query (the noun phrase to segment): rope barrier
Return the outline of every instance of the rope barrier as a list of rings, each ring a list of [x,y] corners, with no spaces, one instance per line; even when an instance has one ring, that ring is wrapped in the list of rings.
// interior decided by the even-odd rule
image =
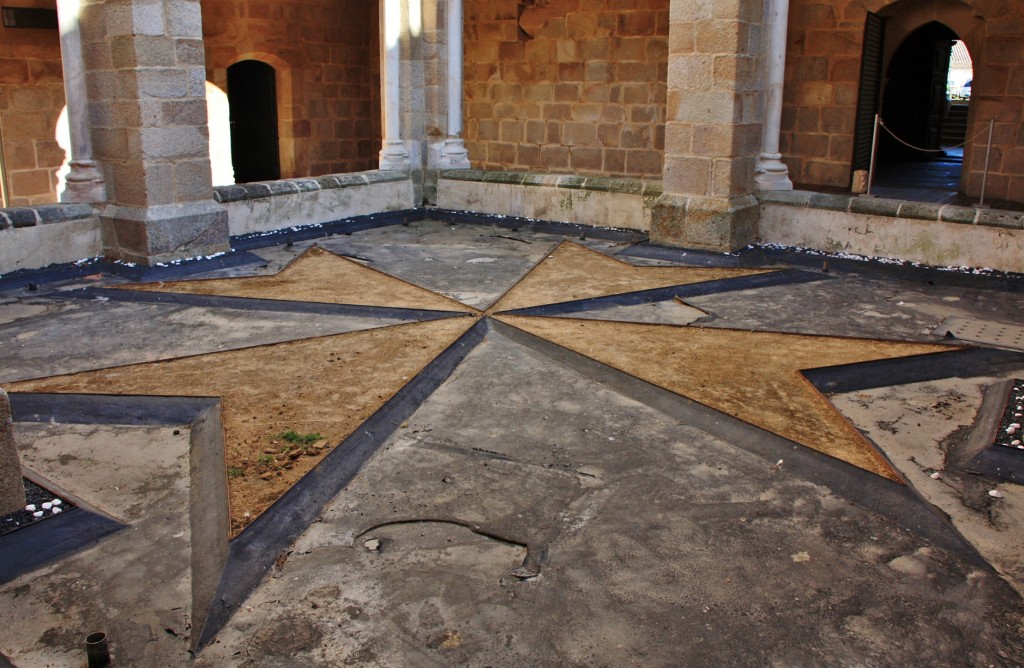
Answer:
[[[911,149],[927,153],[943,153],[946,149],[926,149],[915,146],[900,138],[890,129],[887,126],[883,120],[879,117],[879,125],[886,130],[889,135],[898,142]],[[975,140],[988,131],[988,128],[986,127],[970,138],[959,144],[947,147],[945,148],[960,148],[965,147],[968,141]]]
[[[910,149],[926,153],[945,153],[945,149],[924,149],[913,145],[900,138],[886,126],[879,114],[875,115],[871,154],[868,172],[865,196],[869,197],[873,196],[871,192],[875,174],[879,134],[879,127],[883,128],[892,138]],[[985,201],[985,195],[992,145],[992,140],[994,128],[994,119],[990,119],[987,127],[958,145],[945,148],[960,148],[966,146],[967,142],[975,140],[987,131],[988,135],[986,153],[982,178],[980,200],[977,206],[981,208],[987,208]]]

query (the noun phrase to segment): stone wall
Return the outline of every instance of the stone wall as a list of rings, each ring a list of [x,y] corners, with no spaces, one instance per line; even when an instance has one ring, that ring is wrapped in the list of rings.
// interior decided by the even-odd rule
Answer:
[[[376,169],[381,140],[378,3],[365,0],[203,0],[202,5],[208,79],[226,91],[227,67],[243,59],[258,59],[274,67],[277,73],[279,130],[282,177],[287,178]]]
[[[0,25],[0,128],[2,132],[6,181],[10,207],[29,206],[57,202],[56,173],[65,157],[55,138],[55,129],[64,101],[59,32],[55,30],[6,28]],[[55,0],[21,0],[3,4],[9,6],[55,9]]]
[[[976,137],[988,128],[989,119],[995,119],[994,144],[986,193],[989,198],[1022,201],[1024,190],[1024,48],[1024,5],[1016,0],[969,0],[963,3],[946,0],[791,0],[781,150],[793,181],[801,184],[849,187],[864,26],[867,11],[886,18],[885,67],[897,47],[912,31],[933,20],[945,24],[967,43],[974,63],[974,81],[968,135],[973,138],[966,151],[961,189],[976,197],[980,192],[985,149],[984,137]]]
[[[567,172],[584,175],[660,177],[662,171],[666,101],[669,0],[465,0],[465,91],[466,143],[474,168],[528,171]]]

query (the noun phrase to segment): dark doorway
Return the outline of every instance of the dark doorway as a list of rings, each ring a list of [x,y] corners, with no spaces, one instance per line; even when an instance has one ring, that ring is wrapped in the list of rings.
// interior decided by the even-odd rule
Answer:
[[[276,75],[273,67],[260,61],[246,60],[230,66],[227,71],[231,131],[232,159],[236,183],[279,179],[281,175],[279,157],[276,82]]]
[[[951,29],[937,22],[931,22],[919,28],[908,36],[894,53],[887,69],[887,81],[883,94],[881,117],[891,133],[882,133],[879,147],[879,163],[926,161],[942,156],[941,149],[943,125],[948,114],[947,79],[950,56],[957,36]],[[907,144],[927,151],[911,149]]]

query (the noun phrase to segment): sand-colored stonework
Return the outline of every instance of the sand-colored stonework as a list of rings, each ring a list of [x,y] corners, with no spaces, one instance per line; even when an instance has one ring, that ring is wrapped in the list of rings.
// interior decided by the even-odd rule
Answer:
[[[639,291],[765,273],[764,269],[744,269],[689,267],[638,267],[570,242],[563,242],[499,301],[492,311],[496,312]]]
[[[897,481],[900,477],[870,443],[842,417],[825,397],[802,376],[799,370],[944,351],[949,347],[927,344],[692,327],[682,327],[550,318],[497,316],[502,321],[632,375],[811,448],[864,469]]]

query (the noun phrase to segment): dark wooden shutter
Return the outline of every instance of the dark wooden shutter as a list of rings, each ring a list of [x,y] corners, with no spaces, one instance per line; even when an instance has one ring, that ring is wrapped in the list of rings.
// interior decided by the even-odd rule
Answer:
[[[875,114],[879,111],[885,26],[883,18],[873,13],[868,13],[866,17],[855,129],[852,171],[869,169]]]

